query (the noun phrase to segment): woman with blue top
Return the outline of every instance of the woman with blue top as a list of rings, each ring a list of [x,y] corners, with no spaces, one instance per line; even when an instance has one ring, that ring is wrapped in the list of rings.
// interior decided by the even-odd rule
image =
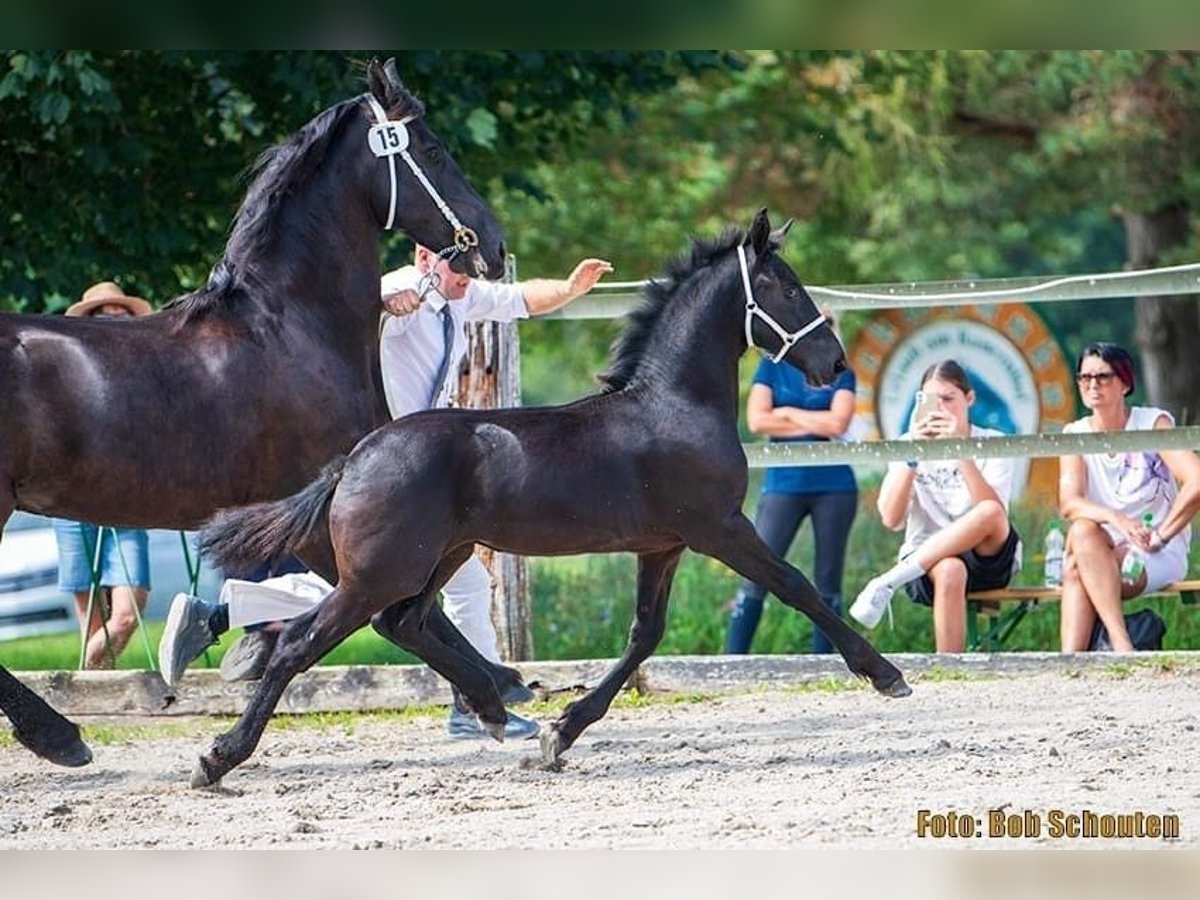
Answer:
[[[765,543],[781,556],[785,556],[804,518],[812,517],[815,545],[815,587],[829,607],[840,616],[842,604],[842,581],[847,540],[857,510],[858,494],[854,473],[848,465],[826,465],[768,468],[756,515],[755,528]],[[844,434],[855,412],[856,376],[847,368],[831,386],[812,387],[802,371],[786,362],[774,363],[764,358],[757,369],[747,403],[747,420],[750,431],[768,436],[771,442],[826,441]],[[747,654],[761,615],[765,588],[746,580],[735,597],[726,650],[730,654]],[[829,653],[833,648],[824,634],[814,627],[812,652]]]

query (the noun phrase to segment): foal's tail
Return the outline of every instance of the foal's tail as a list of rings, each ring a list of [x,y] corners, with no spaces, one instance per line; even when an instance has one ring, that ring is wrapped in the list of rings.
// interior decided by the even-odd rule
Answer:
[[[329,501],[340,480],[347,458],[342,456],[326,465],[318,477],[298,493],[279,500],[223,509],[217,512],[202,529],[200,537],[200,551],[216,566],[227,571],[249,571],[270,560],[275,560],[294,550],[312,530],[325,513]]]

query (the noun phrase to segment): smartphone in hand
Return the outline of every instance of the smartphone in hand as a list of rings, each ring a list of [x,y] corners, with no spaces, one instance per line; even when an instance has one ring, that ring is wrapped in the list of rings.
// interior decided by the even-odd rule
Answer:
[[[935,394],[917,390],[915,397],[916,403],[913,415],[913,420],[914,424],[924,418],[931,413],[937,410],[938,406],[937,398]]]

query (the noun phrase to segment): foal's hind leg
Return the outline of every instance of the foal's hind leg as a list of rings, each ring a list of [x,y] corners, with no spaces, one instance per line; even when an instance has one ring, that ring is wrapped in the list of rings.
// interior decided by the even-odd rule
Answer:
[[[235,726],[215,739],[208,753],[201,756],[191,779],[192,788],[215,784],[230,770],[246,760],[254,750],[283,692],[295,675],[307,669],[350,634],[366,623],[366,607],[340,586],[313,609],[291,620],[281,633],[254,694]]]
[[[815,589],[804,575],[771,550],[758,536],[751,522],[738,512],[717,535],[706,535],[690,544],[696,551],[720,560],[744,577],[767,588],[787,605],[804,613],[820,628],[837,648],[852,672],[871,681],[876,690],[893,697],[907,696],[911,691],[898,668],[888,661],[864,638],[852,629],[822,601]]]
[[[58,713],[29,688],[0,666],[0,707],[12,724],[14,737],[24,746],[40,757],[57,764],[72,767],[83,766],[92,761],[92,753],[81,737],[78,727]]]
[[[428,591],[418,597],[395,604],[372,617],[371,624],[379,634],[401,647],[415,654],[462,693],[468,706],[478,715],[486,731],[498,741],[503,741],[507,715],[500,693],[487,668],[487,661],[464,640],[462,651],[444,643],[431,634],[422,624],[422,609],[436,609],[436,591]]]
[[[420,595],[393,605],[372,617],[372,626],[379,634],[401,647],[414,653],[465,694],[469,705],[479,716],[489,733],[502,741],[506,715],[498,686],[492,676],[493,665],[480,654],[445,617],[436,600],[438,592],[471,554],[472,545],[455,549],[442,559]]]
[[[666,551],[638,555],[637,594],[635,618],[624,654],[599,683],[578,700],[570,704],[559,717],[541,736],[542,761],[545,766],[555,766],[564,751],[570,748],[585,729],[604,715],[617,693],[640,664],[650,655],[660,642],[664,633],[666,612],[670,588],[683,549],[681,545]]]

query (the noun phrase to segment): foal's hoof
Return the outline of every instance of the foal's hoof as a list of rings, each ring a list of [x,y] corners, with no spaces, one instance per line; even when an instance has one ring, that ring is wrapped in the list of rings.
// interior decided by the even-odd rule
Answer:
[[[562,737],[556,728],[551,727],[542,730],[539,736],[541,753],[540,768],[549,771],[561,771],[563,767],[562,754],[566,749],[563,745]]]
[[[887,686],[877,687],[878,692],[886,696],[896,698],[901,698],[911,695],[912,689],[906,682],[902,675],[899,675],[891,682]]]
[[[220,781],[220,777],[213,777],[210,773],[206,765],[205,759],[201,757],[192,773],[190,781],[190,787],[197,789],[212,787],[218,785]]]
[[[484,722],[481,717],[479,721],[482,728],[491,738],[501,743],[505,740],[506,722],[496,723]]]

